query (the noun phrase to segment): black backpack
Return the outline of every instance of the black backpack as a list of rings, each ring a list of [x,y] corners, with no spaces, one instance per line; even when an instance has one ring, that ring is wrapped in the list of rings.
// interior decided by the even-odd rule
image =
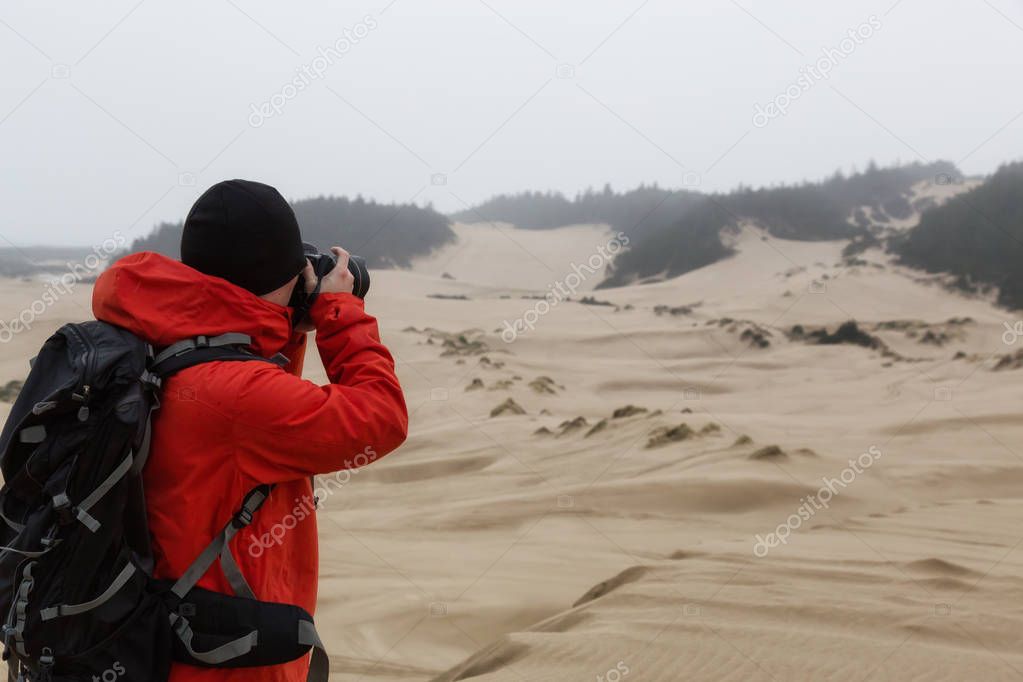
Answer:
[[[268,360],[246,351],[251,339],[240,333],[182,341],[155,355],[151,347],[127,331],[99,321],[62,326],[43,346],[0,435],[0,466],[5,484],[0,489],[0,615],[10,680],[33,682],[86,682],[98,678],[165,682],[172,661],[217,668],[277,665],[313,652],[308,681],[326,682],[330,665],[309,614],[298,606],[257,601],[233,559],[226,543],[247,525],[271,492],[271,486],[260,486],[247,495],[234,517],[177,582],[155,580],[141,473],[149,453],[152,414],[158,409],[162,380],[182,369],[210,361],[260,361],[281,364],[280,357]],[[194,587],[218,558],[236,596],[224,595]]]

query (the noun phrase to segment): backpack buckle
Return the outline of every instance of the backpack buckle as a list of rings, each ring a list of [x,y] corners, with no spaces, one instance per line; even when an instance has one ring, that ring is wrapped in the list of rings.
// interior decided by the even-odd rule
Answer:
[[[234,515],[234,521],[237,528],[244,528],[251,524],[254,518],[253,513],[247,509],[243,507]]]
[[[73,511],[71,501],[64,492],[52,498],[53,508],[57,515],[61,525],[68,525],[74,521]]]
[[[45,646],[39,659],[38,672],[36,679],[40,682],[52,682],[52,672],[55,662],[52,650]]]
[[[50,548],[62,542],[56,538],[58,527],[54,525],[44,537],[40,538],[40,543],[41,547]]]
[[[159,391],[162,387],[162,379],[157,375],[145,369],[140,377],[140,382],[143,387],[153,392]]]
[[[203,335],[199,335],[194,340],[196,348],[205,348],[209,347],[209,340],[207,336]]]

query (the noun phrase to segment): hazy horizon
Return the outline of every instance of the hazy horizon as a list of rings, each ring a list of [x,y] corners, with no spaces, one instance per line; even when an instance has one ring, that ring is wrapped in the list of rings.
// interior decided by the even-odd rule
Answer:
[[[2,241],[9,245],[94,244],[120,229],[129,239],[145,235],[159,222],[179,222],[202,189],[226,177],[245,177],[275,184],[290,200],[330,194],[392,202],[431,203],[447,214],[499,194],[535,190],[574,193],[609,183],[622,191],[644,183],[709,191],[825,179],[837,170],[946,159],[969,175],[987,175],[1006,162],[1023,158],[1023,92],[1011,88],[1023,50],[1023,4],[1015,0],[981,0],[964,13],[960,4],[897,0],[803,10],[792,0],[766,5],[747,1],[677,6],[651,0],[593,6],[574,0],[559,3],[439,0],[426,6],[405,0],[358,3],[341,9],[317,0],[299,10],[264,1],[181,2],[172,7],[133,1],[86,5],[70,17],[55,3],[16,2],[0,10],[0,56],[6,65],[0,91],[0,149],[4,153]],[[787,114],[771,113],[768,105],[788,92]]]

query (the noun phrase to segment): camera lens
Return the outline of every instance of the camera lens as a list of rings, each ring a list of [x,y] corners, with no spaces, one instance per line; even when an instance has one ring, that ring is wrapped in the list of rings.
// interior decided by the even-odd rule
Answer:
[[[364,258],[352,254],[349,259],[348,268],[354,279],[353,294],[360,298],[364,298],[368,292],[370,287],[370,276]]]

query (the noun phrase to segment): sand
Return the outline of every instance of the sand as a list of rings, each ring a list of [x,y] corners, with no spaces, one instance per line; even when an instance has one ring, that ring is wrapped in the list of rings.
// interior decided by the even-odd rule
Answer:
[[[1023,676],[1022,552],[1023,421],[1018,415],[1018,372],[991,372],[997,357],[1019,349],[1003,342],[1004,324],[1016,319],[985,300],[957,295],[871,251],[862,257],[874,264],[850,269],[839,265],[842,242],[800,243],[774,239],[748,225],[735,239],[740,252],[731,259],[664,283],[594,293],[618,307],[561,303],[512,343],[502,341],[499,329],[537,304],[529,298],[566,276],[575,258],[585,258],[605,228],[575,228],[575,235],[488,228],[458,257],[450,249],[420,263],[416,272],[376,272],[370,303],[397,358],[411,413],[411,436],[399,451],[361,471],[325,501],[320,517],[322,581],[317,621],[330,651],[335,682],[457,680],[488,682],[592,680],[1010,680]],[[32,351],[63,321],[82,318],[89,292],[83,285],[2,350],[0,380],[23,378]],[[883,342],[888,352],[849,345],[811,345],[787,335],[793,325],[834,329],[849,318]],[[38,285],[9,281],[0,284],[7,319],[38,295]],[[489,415],[510,397],[526,414]],[[542,268],[527,270],[523,247],[539,252]],[[786,543],[757,545],[785,523]],[[768,341],[766,348],[742,338],[746,329]],[[647,409],[615,418],[612,412],[628,405]],[[322,379],[322,368],[310,365],[306,376]],[[690,309],[657,315],[655,306]],[[929,330],[943,345],[920,342]]]
[[[567,227],[552,231],[520,230],[509,224],[492,222],[472,224],[454,223],[452,228],[457,236],[457,241],[413,262],[412,270],[419,273],[439,277],[447,275],[460,281],[503,287],[543,290],[547,284],[562,276],[567,264],[585,264],[598,247],[607,244],[613,237],[612,231],[605,226],[583,225]],[[603,277],[603,266],[578,287],[580,291],[590,291]],[[494,258],[493,254],[502,254],[500,258]]]

